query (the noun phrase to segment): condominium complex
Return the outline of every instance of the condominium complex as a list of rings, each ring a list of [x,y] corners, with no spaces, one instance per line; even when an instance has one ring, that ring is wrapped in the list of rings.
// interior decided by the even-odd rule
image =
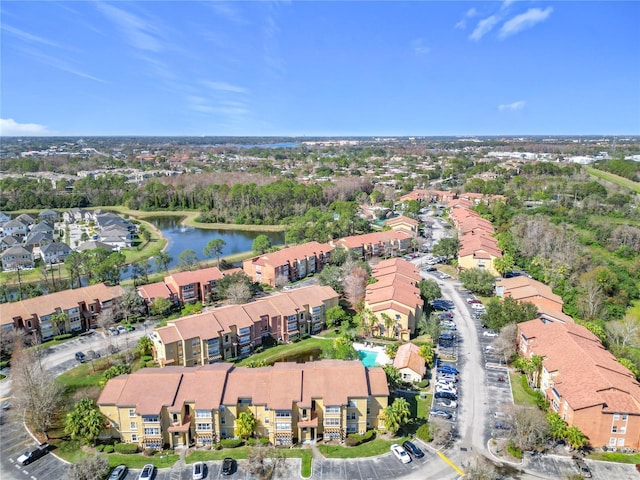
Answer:
[[[222,439],[235,437],[238,418],[242,412],[251,412],[256,420],[254,436],[268,438],[272,445],[287,445],[322,439],[344,439],[348,433],[362,433],[371,428],[384,430],[381,413],[388,404],[389,391],[384,370],[379,367],[366,367],[359,361],[323,360],[299,364],[286,362],[259,368],[235,367],[228,362],[190,368],[182,367],[168,367],[161,369],[145,369],[109,380],[98,400],[98,406],[110,423],[105,435],[127,443],[134,443],[144,448],[213,445]]]
[[[151,336],[154,346],[154,356],[160,365],[180,365],[187,366],[202,365],[227,359],[248,356],[269,337],[276,341],[288,342],[307,334],[317,333],[323,328],[326,310],[338,304],[339,295],[330,287],[313,285],[294,289],[241,305],[232,305],[210,309],[203,313],[182,318],[168,322],[167,326],[155,329]]]

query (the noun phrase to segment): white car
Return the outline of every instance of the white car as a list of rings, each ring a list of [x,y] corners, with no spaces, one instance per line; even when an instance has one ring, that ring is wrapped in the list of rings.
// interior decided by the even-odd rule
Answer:
[[[202,480],[204,477],[204,463],[202,462],[196,462],[193,464],[192,473],[192,479],[195,480]]]
[[[457,408],[457,402],[453,400],[440,400],[442,401],[438,401],[437,405],[440,406],[453,409]]]
[[[436,385],[435,389],[436,393],[440,392],[444,392],[451,393],[455,395],[457,395],[457,390],[455,387],[446,385]]]
[[[481,303],[472,303],[470,306],[472,310],[484,311],[485,309],[484,305]]]
[[[411,462],[411,458],[404,448],[401,446],[397,444],[393,444],[390,448],[394,455],[403,463],[409,463]]]
[[[483,336],[490,337],[497,337],[498,335],[498,333],[490,329],[483,332]]]

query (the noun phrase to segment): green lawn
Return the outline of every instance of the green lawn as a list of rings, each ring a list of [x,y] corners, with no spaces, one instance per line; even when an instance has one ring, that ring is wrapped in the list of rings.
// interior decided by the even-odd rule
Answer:
[[[523,374],[517,373],[510,373],[510,379],[513,396],[515,404],[520,405],[529,405],[536,406],[535,399],[528,391],[528,387],[526,384],[526,378]]]
[[[280,345],[269,348],[262,352],[254,354],[238,363],[239,366],[245,366],[251,362],[264,361],[268,366],[285,358],[299,354],[303,354],[307,351],[310,351],[318,348],[323,350],[332,345],[331,339],[309,338],[299,342],[285,345]]]
[[[591,167],[585,166],[585,170],[591,175],[626,188],[636,193],[640,193],[640,183],[636,182],[620,176]]]
[[[153,456],[146,456],[139,454],[121,454],[113,453],[109,454],[103,454],[108,461],[111,468],[121,464],[133,469],[141,469],[147,464],[151,464],[158,468],[166,468],[170,467],[179,460],[179,455],[174,453],[166,454],[168,453],[157,454]]]
[[[625,463],[640,464],[640,453],[631,454],[627,454],[615,452],[595,452],[588,455],[588,459],[595,460],[606,461],[620,463]]]
[[[349,447],[338,445],[318,445],[317,448],[326,458],[350,458],[369,457],[379,455],[390,452],[390,446],[395,443],[401,444],[404,441],[409,439],[409,437],[399,437],[399,438],[392,440],[375,439],[363,444],[353,447]]]

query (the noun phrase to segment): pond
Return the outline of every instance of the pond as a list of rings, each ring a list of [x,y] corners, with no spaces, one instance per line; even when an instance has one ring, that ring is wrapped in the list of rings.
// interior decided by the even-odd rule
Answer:
[[[266,235],[273,245],[280,245],[284,243],[285,232],[267,232],[240,230],[212,229],[205,229],[181,226],[182,217],[173,216],[163,216],[159,217],[153,217],[147,220],[161,230],[162,234],[168,241],[166,251],[172,259],[169,268],[176,267],[180,253],[189,249],[194,250],[200,260],[207,260],[203,253],[203,249],[209,241],[220,237],[225,243],[222,252],[221,257],[233,254],[251,251],[255,238],[262,234]],[[151,260],[152,267],[156,267]]]
[[[303,363],[323,359],[323,352],[321,348],[315,347],[304,351],[293,354],[289,354],[283,353],[281,357],[276,362],[290,362]]]

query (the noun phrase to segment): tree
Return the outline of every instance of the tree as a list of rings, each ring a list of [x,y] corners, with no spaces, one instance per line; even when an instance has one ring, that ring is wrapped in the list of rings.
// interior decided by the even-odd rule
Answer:
[[[11,356],[14,349],[14,346],[18,343],[24,344],[25,336],[25,332],[23,329],[11,328],[11,329],[4,331],[0,339],[0,354],[4,357]]]
[[[52,426],[57,412],[63,401],[63,388],[48,371],[43,368],[37,353],[34,349],[27,349],[18,341],[14,346],[11,362],[12,384],[15,401],[20,411],[24,413],[26,421],[31,424],[37,432],[41,433],[48,439],[48,431]]]
[[[433,363],[435,353],[434,349],[433,344],[429,343],[424,343],[419,348],[419,354],[424,360],[428,367]]]
[[[246,282],[241,281],[232,284],[227,287],[225,291],[225,295],[228,301],[233,304],[243,304],[249,301],[252,297],[253,293],[250,287]]]
[[[103,428],[105,419],[100,411],[94,401],[88,398],[83,398],[75,404],[73,410],[67,414],[65,425],[65,433],[69,434],[73,440],[78,439],[90,445],[94,445],[96,440]]]
[[[249,473],[261,480],[269,480],[276,477],[277,471],[284,463],[284,456],[278,449],[259,446],[250,449],[247,456]]]
[[[513,256],[509,253],[505,252],[501,258],[496,258],[494,261],[494,266],[496,270],[501,276],[508,272],[514,269],[515,263]]]
[[[65,333],[65,328],[69,318],[68,314],[64,312],[57,312],[51,316],[51,324],[56,328],[58,336]]]
[[[334,326],[340,325],[343,321],[347,319],[347,315],[341,306],[336,305],[326,310],[325,315],[325,319],[327,328],[334,328]]]
[[[79,462],[70,465],[68,472],[68,480],[99,480],[104,478],[108,472],[109,468],[108,460],[103,456],[97,454],[83,459]]]
[[[421,295],[425,303],[429,303],[434,300],[442,297],[441,290],[437,282],[433,280],[425,279],[419,280],[418,286],[420,290]]]
[[[517,329],[517,326],[514,322],[505,326],[500,331],[498,336],[493,344],[496,354],[502,356],[506,364],[516,353]]]
[[[173,305],[171,301],[163,297],[156,297],[153,301],[149,307],[150,313],[155,316],[161,315],[165,313],[172,308]]]
[[[567,425],[565,421],[555,412],[547,412],[546,417],[549,427],[549,431],[552,438],[556,440],[561,440],[565,438],[567,430]]]
[[[140,277],[143,281],[143,283],[148,283],[148,275],[151,268],[150,264],[148,260],[141,260],[141,261],[133,263],[132,268],[132,276],[134,283],[134,288],[136,285],[136,280]]]
[[[178,263],[182,271],[189,271],[197,269],[199,266],[199,260],[195,251],[191,249],[188,249],[181,252],[178,257]]]
[[[144,300],[133,287],[125,287],[123,294],[118,301],[118,307],[125,318],[125,321],[128,321],[129,317],[138,317],[144,315],[147,310],[147,306]]]
[[[606,331],[609,337],[615,344],[618,348],[624,351],[629,343],[636,343],[640,335],[640,319],[639,319],[631,314],[627,314],[624,319],[620,321],[608,322],[606,325]]]
[[[264,234],[260,234],[255,238],[253,242],[252,247],[253,252],[257,255],[262,255],[270,250],[272,246],[270,239]]]
[[[340,267],[333,265],[326,265],[318,275],[318,278],[321,285],[329,286],[338,293],[343,293],[342,272]]]
[[[514,411],[512,435],[516,446],[522,450],[534,450],[541,449],[550,437],[550,431],[549,424],[544,413],[536,407],[517,406]]]
[[[152,354],[153,344],[152,340],[147,336],[142,336],[138,341],[136,347],[137,352],[142,356],[148,356]]]
[[[257,421],[254,415],[251,411],[242,411],[238,416],[236,423],[235,434],[241,438],[246,439],[252,436],[257,425]]]
[[[173,261],[173,259],[167,252],[163,251],[157,254],[154,259],[155,264],[158,269],[162,268],[166,272],[168,273],[168,268],[169,264]]]
[[[450,238],[450,237],[440,239],[433,247],[432,252],[434,256],[443,256],[449,259],[456,257],[458,253],[460,247],[460,243],[457,237]]]
[[[383,419],[385,427],[388,431],[394,434],[398,432],[410,419],[410,408],[406,399],[399,397],[394,400],[392,404],[386,407],[383,411]]]
[[[74,250],[66,257],[64,261],[65,265],[70,277],[71,289],[75,282],[79,288],[81,286],[81,282],[80,278],[85,257],[81,252]]]
[[[402,384],[402,378],[399,370],[391,365],[383,365],[383,369],[385,372],[390,392],[398,389]]]
[[[354,310],[359,310],[362,306],[364,300],[367,282],[369,278],[369,272],[363,266],[358,263],[348,261],[343,266],[343,280],[344,294]]]
[[[487,326],[495,331],[499,331],[506,325],[512,323],[519,323],[533,319],[538,316],[537,307],[533,304],[529,302],[519,302],[511,297],[506,297],[501,300],[497,298],[493,298],[489,300],[486,305],[486,313],[482,315],[482,319]]]
[[[459,274],[459,278],[464,287],[475,293],[482,295],[490,295],[493,293],[495,278],[490,272],[477,268],[465,269]]]
[[[580,431],[578,427],[574,426],[571,426],[567,428],[565,439],[568,444],[575,450],[579,449],[588,445],[588,440],[586,436]]]
[[[208,258],[215,256],[216,258],[216,264],[219,268],[220,264],[220,256],[224,247],[226,243],[223,239],[217,238],[209,241],[206,245],[203,250],[203,254]]]
[[[101,377],[99,381],[99,386],[104,387],[109,380],[116,377],[120,375],[129,374],[130,372],[130,367],[126,365],[122,364],[120,365],[116,365],[105,370]]]
[[[360,358],[352,343],[350,339],[346,335],[342,335],[334,340],[332,345],[333,349],[333,358],[343,360],[354,360]]]

